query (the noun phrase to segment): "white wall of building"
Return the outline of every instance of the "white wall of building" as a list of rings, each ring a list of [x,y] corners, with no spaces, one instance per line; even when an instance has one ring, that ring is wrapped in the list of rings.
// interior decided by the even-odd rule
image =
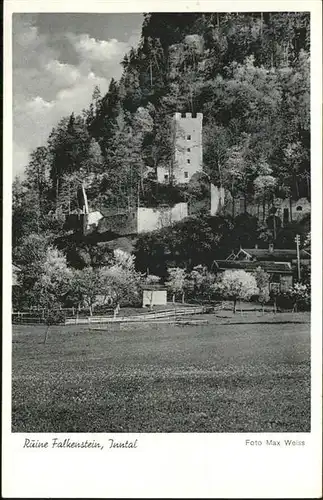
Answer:
[[[292,200],[292,221],[296,221],[303,218],[307,214],[311,212],[311,205],[307,198],[301,198],[296,201]],[[290,215],[290,199],[285,199],[280,204],[278,209],[277,214],[283,222],[284,218],[284,210],[288,210],[289,217],[289,221],[291,220]]]
[[[157,230],[170,225],[174,222],[177,222],[188,216],[188,210],[187,203],[183,202],[175,205],[175,206],[167,208],[153,208],[139,207],[138,212],[137,227],[138,233],[147,232]]]
[[[223,187],[218,187],[211,184],[211,205],[210,214],[213,216],[217,214],[221,207],[223,207],[225,202],[225,191]]]
[[[97,226],[99,221],[100,220],[104,217],[103,216],[99,211],[96,211],[88,213],[87,218],[87,227],[89,227],[92,225],[93,225]]]
[[[170,169],[169,167],[159,166],[157,169],[157,179],[158,183],[168,183],[170,180]]]
[[[167,303],[167,291],[165,290],[144,290],[143,293],[143,307],[145,307],[153,305],[166,305]]]
[[[188,216],[188,206],[186,202],[182,202],[175,205],[175,206],[171,208],[171,221],[173,222],[177,222]]]

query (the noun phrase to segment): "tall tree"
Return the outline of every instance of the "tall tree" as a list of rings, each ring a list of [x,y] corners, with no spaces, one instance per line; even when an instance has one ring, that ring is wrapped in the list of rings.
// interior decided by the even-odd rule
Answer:
[[[179,268],[169,268],[168,271],[169,277],[165,284],[169,287],[173,294],[173,303],[175,303],[176,294],[181,294],[182,304],[185,300],[185,291],[188,285],[187,280],[187,275],[185,269]]]
[[[253,295],[257,295],[259,292],[256,281],[255,277],[253,275],[242,270],[236,271],[226,270],[220,280],[215,286],[217,293],[222,293],[224,297],[228,299],[233,301],[233,312],[236,313],[236,307],[237,301],[245,300],[249,300]]]

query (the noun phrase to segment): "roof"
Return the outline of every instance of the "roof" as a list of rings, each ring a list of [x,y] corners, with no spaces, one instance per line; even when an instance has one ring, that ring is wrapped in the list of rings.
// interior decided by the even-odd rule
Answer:
[[[282,262],[285,261],[290,261],[297,258],[297,251],[292,249],[274,249],[271,251],[268,249],[255,249],[257,248],[247,249],[240,249],[247,253],[252,257],[258,260],[273,260]],[[300,259],[310,259],[310,254],[305,250],[300,250]]]
[[[276,272],[288,274],[292,274],[293,271],[290,262],[282,262],[260,261],[234,261],[218,260],[213,262],[219,270],[227,270],[229,269],[236,270],[240,269],[248,271],[253,271],[260,267],[267,272]]]
[[[142,286],[143,290],[160,291],[158,290],[163,291],[161,290],[167,291],[167,287],[159,284],[145,284]]]

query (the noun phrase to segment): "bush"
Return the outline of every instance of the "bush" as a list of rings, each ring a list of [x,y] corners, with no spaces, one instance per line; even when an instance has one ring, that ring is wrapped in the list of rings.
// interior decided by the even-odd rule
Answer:
[[[45,317],[46,324],[49,325],[56,325],[60,324],[65,323],[65,315],[63,311],[59,309],[53,309],[48,311]]]
[[[276,295],[276,304],[278,308],[283,309],[293,309],[296,311],[309,311],[311,308],[311,299],[309,285],[297,283],[286,292],[282,293]],[[271,295],[273,299],[275,295]]]
[[[294,304],[289,294],[287,293],[280,293],[275,296],[272,296],[273,300],[276,296],[276,304],[279,309],[292,309]]]
[[[288,291],[290,297],[293,302],[294,306],[293,306],[295,310],[302,310],[302,311],[310,309],[311,301],[310,286],[304,283],[295,283],[293,287]]]

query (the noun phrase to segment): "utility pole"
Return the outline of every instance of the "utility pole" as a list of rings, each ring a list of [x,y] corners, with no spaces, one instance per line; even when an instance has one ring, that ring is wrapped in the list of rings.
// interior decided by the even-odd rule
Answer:
[[[297,259],[298,277],[298,281],[300,281],[301,274],[300,269],[300,251],[299,247],[300,243],[300,236],[298,233],[295,238],[296,245],[297,251]]]
[[[273,231],[274,241],[276,241],[276,216],[274,212],[273,217]]]
[[[152,70],[152,63],[151,60],[149,65],[150,69],[150,79],[151,89],[153,85]]]
[[[273,211],[272,209],[273,217],[273,233],[274,241],[276,241],[277,233],[276,220],[276,216],[277,208],[275,202],[275,198],[274,196],[273,203]]]

